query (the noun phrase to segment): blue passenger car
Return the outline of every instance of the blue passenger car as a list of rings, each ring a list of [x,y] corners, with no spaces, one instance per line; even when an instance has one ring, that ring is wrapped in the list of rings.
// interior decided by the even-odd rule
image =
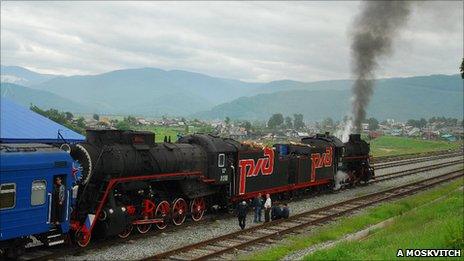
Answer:
[[[23,251],[26,244],[31,241],[30,235],[47,245],[55,245],[64,242],[63,235],[69,231],[72,184],[73,179],[72,175],[73,161],[68,153],[50,145],[40,144],[11,144],[1,143],[0,148],[0,250],[12,256],[18,255]],[[52,221],[52,216],[56,211],[57,202],[54,202],[54,182],[59,176],[64,186],[64,201],[60,208],[61,217],[55,217],[56,222]]]

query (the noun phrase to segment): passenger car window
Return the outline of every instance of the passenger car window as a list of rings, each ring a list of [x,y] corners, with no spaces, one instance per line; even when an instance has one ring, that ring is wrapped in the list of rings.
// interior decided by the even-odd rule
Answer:
[[[224,167],[225,163],[225,154],[219,154],[218,157],[218,167]]]
[[[31,200],[31,204],[32,206],[41,205],[45,203],[46,195],[46,181],[44,180],[37,180],[32,182]]]
[[[14,208],[16,199],[16,184],[14,183],[8,183],[6,184],[1,184],[0,187],[0,209],[7,209]]]

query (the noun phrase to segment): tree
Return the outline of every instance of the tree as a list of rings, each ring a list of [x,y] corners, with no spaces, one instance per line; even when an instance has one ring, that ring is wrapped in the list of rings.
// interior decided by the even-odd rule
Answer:
[[[65,112],[66,118],[68,121],[71,121],[73,118],[74,117],[72,113],[70,112]]]
[[[462,62],[460,68],[461,76],[463,80],[464,78],[464,59],[463,57]]]
[[[284,120],[283,115],[280,113],[276,113],[278,114],[273,114],[270,118],[268,122],[268,127],[272,129],[274,129],[279,126],[283,124]]]
[[[29,109],[57,123],[65,126],[68,128],[80,133],[85,133],[85,124],[80,124],[76,125],[72,123],[69,119],[69,118],[73,119],[70,116],[71,113],[67,112],[62,112],[52,108],[48,110],[43,110],[36,106],[31,104]]]
[[[76,125],[80,128],[86,129],[84,128],[86,128],[85,123],[85,119],[83,117],[79,117],[76,122]]]
[[[368,124],[368,127],[370,131],[374,131],[378,129],[379,128],[379,124],[378,120],[372,117],[367,120]]]
[[[417,121],[413,119],[409,119],[407,122],[407,126],[408,125],[415,127],[418,125]]]
[[[244,128],[248,131],[251,130],[252,125],[249,121],[246,121],[242,122],[240,126]]]
[[[230,123],[230,118],[227,116],[224,121],[226,125],[229,125]]]
[[[97,120],[98,122],[99,120],[99,115],[97,114],[93,114],[93,119]]]
[[[418,123],[419,127],[419,128],[423,128],[426,127],[427,123],[427,120],[423,118],[421,118]]]
[[[126,116],[128,117],[125,117],[123,121],[124,121],[130,125],[136,125],[137,123],[137,121],[135,117],[131,116]]]
[[[294,118],[293,125],[295,129],[300,130],[304,128],[305,126],[304,122],[303,121],[303,114],[293,114]]]
[[[286,116],[285,119],[285,124],[286,128],[293,128],[292,118],[288,116]]]
[[[121,121],[119,121],[116,125],[115,127],[119,130],[130,130],[130,124],[125,120]]]
[[[334,126],[334,123],[332,118],[328,117],[324,119],[322,123],[322,127],[327,131],[328,130],[332,130]]]

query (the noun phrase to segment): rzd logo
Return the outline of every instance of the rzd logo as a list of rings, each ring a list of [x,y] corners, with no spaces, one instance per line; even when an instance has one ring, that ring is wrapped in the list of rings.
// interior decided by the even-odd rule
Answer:
[[[333,155],[332,151],[332,147],[327,147],[325,153],[315,153],[311,154],[311,162],[312,160],[311,169],[311,182],[314,182],[316,178],[316,169],[324,167],[328,167],[332,166],[332,160],[333,162],[332,155]]]
[[[259,158],[255,164],[255,159],[243,159],[239,161],[240,175],[239,194],[244,194],[245,192],[246,181],[246,177],[252,177],[257,176],[261,173],[263,175],[270,175],[273,173],[274,157],[274,149],[266,147],[264,150],[264,158]]]

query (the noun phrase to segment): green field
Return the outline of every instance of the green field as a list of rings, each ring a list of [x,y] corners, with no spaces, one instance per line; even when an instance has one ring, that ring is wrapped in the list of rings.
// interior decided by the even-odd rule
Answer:
[[[183,136],[188,133],[187,132],[186,127],[174,127],[154,126],[132,126],[131,129],[136,130],[140,130],[154,132],[155,134],[155,141],[158,142],[163,142],[165,136],[167,137],[171,136],[171,142],[175,142],[177,139],[178,134],[182,136]],[[212,128],[208,126],[195,126],[194,128],[194,132],[199,133],[210,133],[212,130]]]
[[[455,190],[464,185],[462,178],[449,184],[410,197],[375,207],[359,214],[348,217],[343,217],[329,226],[318,227],[310,234],[291,237],[269,249],[258,252],[250,256],[241,257],[242,260],[278,260],[294,252],[317,244],[342,238],[344,235],[356,232],[390,218],[404,215],[407,219],[402,219],[401,228],[405,232],[401,236],[392,238],[388,245],[393,252],[383,252],[370,256],[371,252],[369,244],[364,245],[364,256],[342,256],[338,257],[334,254],[317,253],[317,259],[331,260],[336,259],[349,259],[354,260],[363,258],[367,260],[378,259],[392,259],[396,253],[397,248],[403,248],[417,246],[415,237],[424,237],[424,247],[436,243],[438,248],[446,245],[450,248],[454,246],[464,248],[462,231],[463,219],[462,191]],[[451,193],[451,197],[437,205],[433,205],[429,203]],[[358,243],[346,244],[346,247],[352,247],[354,252],[359,251],[357,247]],[[375,241],[378,245],[375,249],[383,251],[382,243]],[[383,239],[387,241],[388,235],[384,231],[381,235]],[[421,231],[415,231],[415,226],[420,226]],[[439,244],[435,239],[444,241]],[[426,228],[429,223],[431,227],[430,230]],[[397,229],[390,233],[398,233]],[[408,225],[413,226],[407,230]],[[448,209],[447,204],[452,204]],[[421,217],[424,212],[425,217]],[[444,230],[435,230],[440,228]]]
[[[433,151],[447,150],[450,149],[454,150],[459,148],[463,144],[462,141],[453,142],[441,141],[434,141],[418,139],[402,137],[386,136],[382,136],[370,141],[371,147],[371,152],[374,157],[385,156],[408,154],[419,153],[423,153]]]

